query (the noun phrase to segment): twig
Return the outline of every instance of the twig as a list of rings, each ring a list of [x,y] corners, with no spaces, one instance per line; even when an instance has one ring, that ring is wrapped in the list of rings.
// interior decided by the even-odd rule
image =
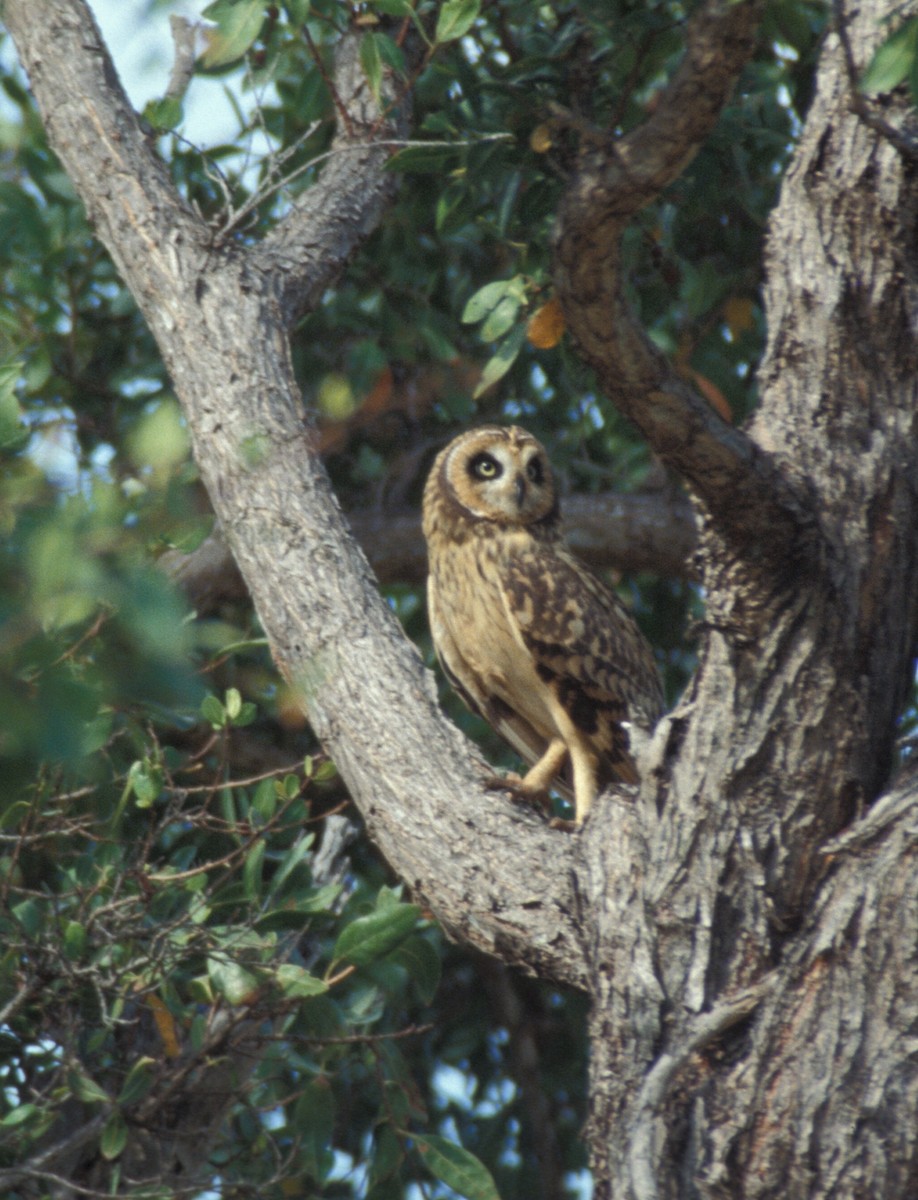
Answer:
[[[455,149],[500,140],[513,140],[513,134],[501,132],[483,135],[477,140],[467,139],[457,141],[393,139],[389,138],[350,145],[338,145],[297,168],[288,175],[256,193],[216,231],[219,237],[224,237],[233,229],[259,204],[287,186],[306,172],[341,153],[364,153],[371,149],[416,147],[427,148],[444,148]]]
[[[175,57],[165,94],[166,98],[181,100],[189,87],[194,73],[195,59],[195,47],[198,25],[186,17],[174,13],[170,17],[170,27],[175,49]]]
[[[329,92],[335,107],[344,124],[348,137],[354,137],[354,129],[350,115],[325,67],[318,49],[312,37],[307,25],[303,25],[303,33],[316,67]]]

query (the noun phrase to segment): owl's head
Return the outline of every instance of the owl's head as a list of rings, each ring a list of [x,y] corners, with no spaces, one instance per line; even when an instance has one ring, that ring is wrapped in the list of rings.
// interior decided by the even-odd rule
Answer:
[[[544,448],[538,440],[520,427],[485,426],[463,433],[445,448],[434,463],[425,493],[425,512],[444,502],[457,506],[466,519],[495,522],[505,526],[525,526],[555,522],[558,517],[558,502],[553,474]]]

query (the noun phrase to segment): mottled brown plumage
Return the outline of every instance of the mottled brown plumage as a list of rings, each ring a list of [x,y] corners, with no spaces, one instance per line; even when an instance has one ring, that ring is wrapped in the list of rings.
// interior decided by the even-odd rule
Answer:
[[[543,800],[551,786],[574,796],[576,824],[581,824],[599,787],[613,779],[635,783],[637,776],[623,721],[650,730],[662,711],[662,691],[650,647],[618,597],[582,565],[564,544],[554,480],[544,447],[521,427],[487,426],[464,433],[443,450],[433,465],[424,493],[424,530],[429,552],[428,606],[433,640],[444,672],[467,705],[485,718],[531,767],[524,779],[510,777],[516,791]]]

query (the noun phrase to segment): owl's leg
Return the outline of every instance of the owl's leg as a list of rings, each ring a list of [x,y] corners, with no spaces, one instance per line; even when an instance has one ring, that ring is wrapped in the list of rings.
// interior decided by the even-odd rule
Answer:
[[[566,743],[557,736],[550,743],[543,755],[523,777],[515,772],[509,772],[504,776],[496,776],[484,782],[486,787],[511,792],[516,798],[550,808],[549,790],[551,782],[560,770],[568,753]]]
[[[597,769],[595,755],[578,740],[571,741],[570,752],[573,776],[575,813],[574,824],[578,827],[582,825],[597,793]]]
[[[522,792],[540,796],[547,795],[551,782],[560,770],[568,753],[568,747],[563,739],[557,737],[552,740],[540,759],[534,764],[523,778],[519,786]]]

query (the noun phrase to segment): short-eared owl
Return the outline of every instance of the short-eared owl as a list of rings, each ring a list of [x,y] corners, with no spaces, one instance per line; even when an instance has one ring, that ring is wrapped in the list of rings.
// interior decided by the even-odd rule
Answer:
[[[460,435],[438,455],[426,484],[423,507],[424,531],[429,551],[428,605],[434,645],[445,673],[468,707],[485,718],[531,767],[523,779],[511,776],[512,790],[543,803],[551,786],[574,798],[576,824],[582,823],[599,788],[612,779],[636,783],[637,775],[622,721],[650,730],[662,712],[662,691],[650,647],[618,597],[579,563],[564,543],[554,477],[543,445],[520,427],[485,426]]]

